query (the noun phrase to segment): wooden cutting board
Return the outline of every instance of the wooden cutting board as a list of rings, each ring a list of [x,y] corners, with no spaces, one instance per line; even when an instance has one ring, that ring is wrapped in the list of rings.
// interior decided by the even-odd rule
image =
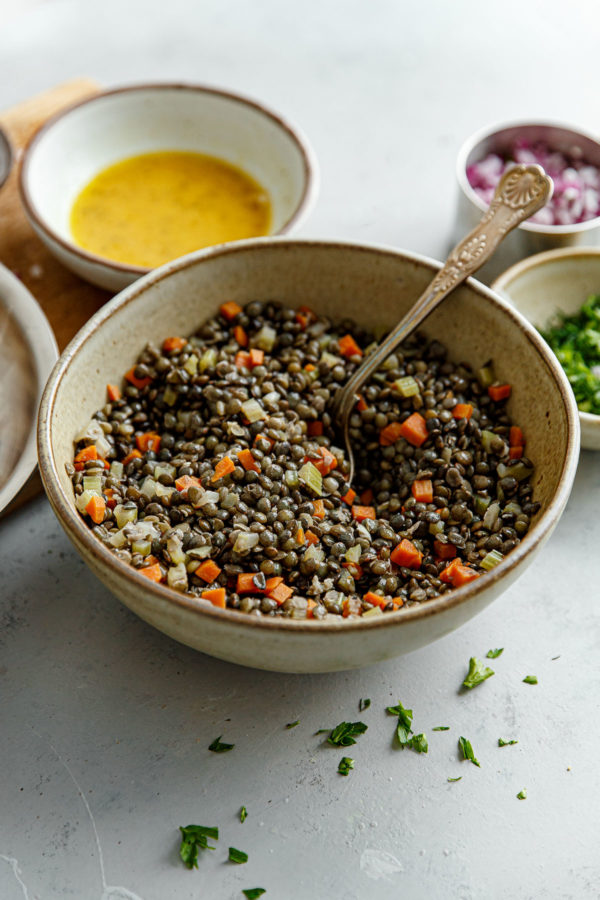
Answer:
[[[112,295],[87,283],[62,266],[48,251],[29,225],[21,204],[17,185],[19,160],[22,149],[43,123],[60,110],[99,91],[101,86],[89,79],[81,78],[60,85],[0,113],[0,124],[7,134],[15,151],[16,163],[6,183],[0,191],[0,261],[18,275],[40,304],[52,327],[61,351],[80,328]],[[42,491],[41,481],[36,471],[19,494],[3,512],[5,516]]]

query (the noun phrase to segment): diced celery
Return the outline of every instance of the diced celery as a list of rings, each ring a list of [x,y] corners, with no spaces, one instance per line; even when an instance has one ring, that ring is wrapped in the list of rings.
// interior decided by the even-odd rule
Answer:
[[[115,520],[119,528],[123,528],[127,524],[137,522],[138,510],[135,506],[128,507],[120,504],[114,507],[114,514]]]
[[[321,354],[320,362],[324,363],[330,368],[332,368],[340,363],[340,358],[326,351]]]
[[[210,348],[205,350],[200,359],[198,367],[201,374],[209,369],[213,369],[217,364],[218,356],[216,349]]]
[[[315,466],[310,462],[306,462],[301,468],[298,473],[298,480],[302,483],[318,496],[322,493],[322,478],[321,474]]]
[[[248,400],[243,402],[241,406],[241,410],[250,424],[269,417],[257,400],[253,399]]]
[[[85,513],[87,505],[93,497],[97,496],[96,491],[88,491],[84,490],[81,494],[76,497],[76,506],[79,512]]]
[[[498,502],[494,500],[489,506],[484,515],[483,522],[484,527],[491,530],[497,522],[500,510],[500,506]]]
[[[182,564],[185,562],[187,558],[185,553],[182,548],[181,537],[176,534],[172,534],[167,540],[167,550],[171,560],[175,565]]]
[[[367,617],[372,618],[383,615],[383,609],[379,606],[375,606],[367,610],[362,614],[362,619]]]
[[[345,554],[345,561],[352,563],[358,563],[362,554],[362,548],[360,544],[356,544],[348,549]]]
[[[194,353],[188,357],[183,367],[192,377],[196,374],[198,367],[198,358]]]
[[[83,485],[84,491],[90,491],[98,494],[102,494],[102,480],[100,475],[88,475],[83,477]]]
[[[187,571],[184,564],[182,563],[169,567],[167,573],[167,582],[170,588],[180,591],[187,591],[188,581]]]
[[[528,466],[519,461],[514,466],[508,467],[507,474],[519,481],[529,477],[534,471],[532,466]]]
[[[164,392],[163,399],[166,404],[170,406],[174,405],[177,399],[177,393],[171,385],[167,385],[167,386]]]
[[[481,435],[481,442],[482,446],[486,453],[491,453],[491,441],[497,437],[495,433],[488,430],[482,430]]]
[[[110,475],[119,480],[121,480],[123,476],[124,471],[124,467],[122,463],[118,461],[112,461],[110,465]]]
[[[491,570],[500,563],[504,559],[503,554],[496,550],[492,550],[480,561],[480,566],[487,571]]]
[[[478,376],[480,383],[482,387],[487,388],[494,383],[495,379],[495,375],[493,367],[490,364],[481,368],[478,372]]]
[[[299,477],[297,471],[293,469],[289,469],[284,472],[284,478],[285,482],[288,487],[293,489],[298,487],[299,481]]]
[[[127,539],[123,529],[122,529],[110,535],[109,542],[110,544],[117,549],[120,549],[126,545]]]
[[[491,497],[484,497],[479,495],[475,495],[474,502],[475,510],[478,515],[483,517],[491,502]]]
[[[411,375],[395,380],[394,384],[402,397],[407,398],[415,395],[419,393],[419,386],[416,381]]]
[[[439,520],[436,522],[434,522],[429,525],[429,533],[434,536],[438,535],[444,531],[444,525],[443,521]]]
[[[256,347],[264,351],[268,352],[272,351],[277,338],[277,332],[270,325],[264,325],[255,336],[251,339],[251,346]]]
[[[151,553],[151,542],[146,540],[138,540],[132,542],[131,547],[132,552],[137,553],[145,557]]]
[[[318,543],[314,543],[309,546],[306,550],[303,557],[304,560],[313,560],[318,563],[323,562],[325,558],[325,554],[320,544]]]

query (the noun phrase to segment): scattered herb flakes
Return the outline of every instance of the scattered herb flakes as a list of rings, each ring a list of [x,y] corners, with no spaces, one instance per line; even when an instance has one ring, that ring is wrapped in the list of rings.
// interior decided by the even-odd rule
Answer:
[[[352,723],[346,722],[342,722],[332,730],[328,739],[329,743],[335,746],[348,746],[356,743],[356,737],[366,732],[368,726],[361,722],[356,722]]]
[[[462,753],[464,760],[468,760],[472,762],[476,766],[480,767],[480,763],[475,757],[471,743],[465,738],[461,736],[458,743]]]
[[[410,709],[405,709],[399,701],[396,706],[386,708],[387,712],[398,717],[398,724],[396,730],[396,734],[399,742],[402,747],[407,746],[410,742],[410,735],[412,732],[412,727],[413,711]]]
[[[437,732],[446,731],[450,730],[450,726],[436,726],[431,730]]]
[[[326,729],[319,729],[316,733],[315,731],[315,736],[317,736],[321,734],[328,733],[332,730],[328,728],[324,728]]]
[[[257,888],[247,889],[243,889],[242,892],[248,900],[255,900],[267,892],[265,889],[258,887]]]
[[[234,748],[234,744],[223,743],[220,739],[223,736],[221,735],[212,742],[208,748],[211,751],[217,753],[221,753],[229,751]]]
[[[243,823],[247,817],[248,814],[245,806],[242,806],[239,813],[239,818],[241,823]]]
[[[503,652],[504,648],[499,648],[495,649],[491,649],[486,653],[487,658],[494,659],[499,657]]]
[[[467,676],[463,682],[463,686],[468,689],[471,689],[495,674],[493,670],[486,666],[484,664],[481,660],[475,657],[471,657],[469,664],[469,670]]]
[[[371,704],[371,700],[367,698],[365,699],[360,699],[359,702],[359,711],[361,712],[369,708]]]
[[[554,661],[560,658],[560,655],[554,657],[553,656],[552,661]]]
[[[523,800],[527,798],[527,793],[525,789],[523,789],[516,795],[518,799]]]
[[[516,740],[510,740],[506,741],[499,737],[498,742],[498,746],[500,747],[517,744],[519,742]]]
[[[238,864],[242,864],[248,862],[248,854],[243,851],[237,849],[233,847],[229,847],[229,852],[228,859],[232,862]]]
[[[447,782],[451,783],[460,781],[462,778],[462,776],[458,776],[460,777],[449,777],[447,778]]]
[[[189,825],[184,827],[180,826],[180,830],[182,837],[180,848],[180,857],[184,863],[189,869],[198,868],[198,853],[199,849],[206,849],[213,850],[217,848],[208,845],[208,838],[218,840],[219,833],[218,828],[194,825]]]
[[[300,720],[296,720],[296,721],[286,724],[285,728],[287,729],[291,729],[297,726],[298,725]]]
[[[347,776],[350,770],[354,768],[354,759],[347,757],[342,757],[338,766],[338,773],[342,775]]]
[[[418,753],[428,753],[428,744],[426,736],[423,733],[413,736],[410,742],[410,746]]]
[[[535,685],[539,683],[538,682],[537,676],[533,675],[527,675],[523,680],[524,683]]]

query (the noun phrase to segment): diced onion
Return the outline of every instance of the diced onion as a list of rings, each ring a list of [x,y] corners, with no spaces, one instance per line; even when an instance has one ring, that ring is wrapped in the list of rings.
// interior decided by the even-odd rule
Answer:
[[[298,473],[298,480],[302,483],[317,495],[320,495],[322,491],[322,478],[321,474],[311,462],[306,462],[301,468]]]
[[[184,564],[182,563],[170,567],[167,571],[167,581],[170,588],[180,591],[186,591],[188,587],[188,577],[186,568]]]
[[[348,549],[345,554],[345,561],[352,563],[358,563],[360,559],[362,552],[362,548],[360,544],[356,544]]]
[[[277,338],[277,332],[270,325],[264,325],[255,336],[251,339],[251,346],[256,347],[264,351],[268,352],[272,351]]]
[[[119,504],[114,509],[114,514],[115,520],[119,528],[124,528],[125,525],[129,523],[136,523],[138,515],[138,510],[136,506],[129,507]]]
[[[209,369],[213,369],[216,365],[218,357],[217,352],[214,348],[210,348],[203,353],[200,359],[198,368],[202,374]]]
[[[198,358],[194,353],[188,357],[183,367],[191,376],[195,375],[197,371],[198,367]]]
[[[83,485],[84,491],[91,491],[97,494],[102,494],[102,479],[100,475],[86,475],[83,479]]]
[[[257,421],[265,419],[268,417],[265,411],[255,398],[242,402],[241,409],[245,417],[249,423],[253,423]]]
[[[259,541],[259,535],[252,532],[240,532],[237,536],[233,549],[237,553],[243,553],[247,552],[256,546]]]

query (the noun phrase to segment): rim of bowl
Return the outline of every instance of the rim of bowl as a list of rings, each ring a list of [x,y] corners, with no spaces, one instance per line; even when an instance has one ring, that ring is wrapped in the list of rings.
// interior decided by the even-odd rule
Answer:
[[[0,188],[4,185],[13,167],[15,156],[11,141],[9,139],[4,129],[0,128],[0,143],[4,151],[5,157],[5,168],[0,170]]]
[[[76,102],[49,118],[27,143],[24,149],[18,176],[18,187],[21,201],[29,218],[34,221],[38,228],[62,248],[86,262],[101,265],[115,271],[141,277],[150,272],[152,268],[126,264],[91,252],[62,237],[40,213],[31,195],[28,183],[30,161],[40,140],[62,119],[81,107],[93,104],[109,96],[144,91],[180,90],[215,95],[251,107],[270,120],[287,133],[300,151],[304,175],[304,184],[300,199],[294,211],[278,231],[268,237],[286,234],[305,220],[317,197],[319,182],[319,172],[317,158],[304,132],[297,126],[263,103],[239,93],[203,84],[187,82],[149,82],[123,86],[101,91],[92,96]]]
[[[562,248],[545,251],[526,258],[514,264],[502,273],[490,286],[492,290],[505,293],[510,299],[510,286],[525,273],[563,259],[574,258],[593,258],[597,260],[600,267],[600,248],[588,247],[590,248],[578,247],[574,248]],[[582,422],[596,426],[600,423],[600,415],[578,410],[579,416]]]
[[[75,534],[75,544],[82,544],[98,565],[110,567],[133,588],[142,589],[157,601],[167,601],[200,616],[207,616],[252,628],[313,633],[337,632],[341,629],[368,629],[396,627],[440,613],[469,601],[481,590],[480,578],[420,605],[388,616],[334,622],[298,621],[281,617],[250,617],[231,609],[218,609],[163,585],[153,583],[117,557],[95,536],[74,508],[71,497],[63,491],[58,475],[50,431],[58,387],[72,360],[86,342],[115,312],[141,298],[147,289],[173,273],[187,268],[206,258],[251,252],[264,246],[338,248],[355,252],[398,257],[430,269],[433,277],[442,264],[428,257],[384,245],[325,240],[256,237],[255,238],[196,251],[158,268],[123,290],[99,310],[80,330],[63,352],[50,375],[41,401],[38,422],[38,453],[41,477],[50,502],[64,529]],[[527,320],[504,300],[475,279],[469,278],[466,283],[487,298],[496,307],[502,309],[535,347],[553,378],[563,402],[567,420],[567,446],[557,490],[545,511],[524,538],[498,566],[484,576],[484,586],[489,587],[515,568],[536,546],[556,523],[568,499],[577,466],[579,453],[579,422],[575,400],[564,371],[539,334]]]
[[[464,194],[482,212],[487,212],[488,206],[478,195],[469,183],[466,172],[468,155],[480,144],[486,139],[509,129],[530,126],[555,128],[570,132],[576,137],[581,136],[597,145],[600,153],[600,139],[596,136],[579,127],[561,121],[549,119],[539,120],[520,119],[481,128],[465,140],[458,153],[456,164],[456,174],[459,185]],[[550,236],[584,232],[600,226],[600,215],[582,222],[569,225],[555,225],[549,226],[528,222],[522,222],[517,228],[527,231]]]

